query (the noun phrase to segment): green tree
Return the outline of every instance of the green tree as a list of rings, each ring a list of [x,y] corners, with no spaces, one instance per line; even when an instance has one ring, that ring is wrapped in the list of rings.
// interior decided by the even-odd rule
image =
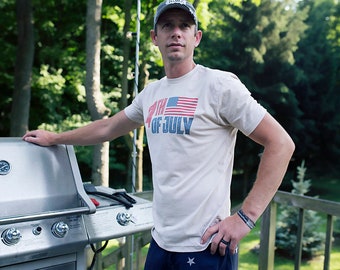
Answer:
[[[306,34],[299,44],[299,48],[295,54],[296,62],[296,67],[298,75],[295,83],[292,87],[299,100],[299,105],[303,113],[301,120],[304,126],[303,131],[297,133],[299,139],[298,154],[300,157],[304,155],[313,165],[322,164],[329,167],[336,165],[340,152],[339,142],[340,120],[339,111],[340,101],[339,88],[340,46],[337,42],[339,34],[339,21],[335,19],[337,14],[339,14],[340,5],[331,0],[321,0],[317,1],[302,1],[299,8],[303,9],[307,6],[310,10],[308,18],[306,22],[309,26]]]
[[[293,2],[262,0],[259,4],[249,0],[236,3],[221,4],[225,1],[220,0],[209,3],[210,11],[215,14],[214,19],[209,26],[209,32],[205,34],[198,56],[200,61],[214,67],[233,72],[243,81],[255,97],[288,131],[294,137],[295,132],[302,128],[299,118],[301,114],[295,94],[288,84],[291,75],[289,71],[294,64],[294,53],[306,27],[303,21],[306,17],[306,11],[297,12],[289,6]],[[247,182],[252,178],[256,172],[258,161],[258,155],[262,150],[259,146],[255,145],[243,136],[239,136],[236,152],[235,170],[243,173],[244,181],[244,187],[247,188]],[[246,194],[246,188],[242,194]]]
[[[13,94],[13,99],[11,111],[11,121],[10,136],[21,136],[28,130],[29,115],[29,111],[31,92],[32,68],[34,53],[34,38],[33,34],[34,30],[33,21],[33,14],[31,1],[27,0],[16,0],[16,8],[18,31],[18,42],[15,67],[14,89]]]
[[[293,207],[281,206],[281,211],[278,220],[276,234],[276,247],[278,252],[283,255],[294,258],[296,251],[296,246],[297,238],[299,209]],[[325,235],[317,231],[320,225],[321,219],[316,212],[307,209],[304,216],[304,229],[302,243],[302,258],[310,258],[317,254],[317,252],[322,250],[325,239]],[[311,185],[310,180],[305,180],[306,172],[305,162],[302,161],[301,165],[297,167],[297,181],[291,181],[293,186],[292,193],[299,195],[306,195],[310,190]]]
[[[199,18],[199,27],[204,30],[203,40],[194,57],[198,63],[233,72],[242,79],[257,99],[280,121],[293,137],[296,144],[295,158],[298,162],[304,157],[317,168],[319,160],[334,167],[340,154],[339,148],[340,142],[339,130],[340,116],[338,112],[340,83],[339,64],[340,29],[339,24],[340,4],[330,0],[305,1],[282,0],[244,0],[198,0],[192,2],[196,5]],[[86,1],[64,0],[33,0],[35,52],[33,61],[29,128],[34,129],[38,127],[60,131],[80,126],[90,121],[90,114],[87,107],[85,90],[86,42]],[[117,112],[123,97],[129,105],[134,95],[135,39],[126,40],[126,31],[136,32],[136,1],[132,1],[131,9],[125,12],[126,0],[113,1],[103,1],[101,24],[100,87],[105,105],[113,113]],[[10,136],[11,109],[13,102],[15,57],[17,49],[18,29],[15,10],[16,0],[2,0],[0,4],[0,39],[2,46],[0,68],[1,97],[0,102],[0,136]],[[139,61],[139,91],[149,82],[164,76],[160,54],[157,49],[150,41],[149,32],[153,24],[154,10],[161,0],[143,0],[140,19],[141,23]],[[120,138],[110,145],[110,185],[124,185],[130,177],[131,140]],[[241,172],[246,182],[254,176],[258,162],[258,154],[263,150],[239,135],[235,167],[235,171]],[[91,147],[77,147],[77,157],[86,180],[91,176]],[[150,175],[151,165],[146,162],[144,166],[144,178]],[[139,147],[147,144],[141,129]],[[124,18],[130,16],[130,23]],[[146,159],[149,151],[144,151]]]
[[[0,87],[1,91],[0,108],[0,136],[9,136],[10,132],[10,112],[12,104],[12,100],[14,88],[15,60],[15,55],[16,55],[18,39],[17,34],[17,24],[15,8],[15,0],[5,0],[0,2],[0,10],[1,14],[0,19],[0,43],[2,44],[2,48],[0,51]]]

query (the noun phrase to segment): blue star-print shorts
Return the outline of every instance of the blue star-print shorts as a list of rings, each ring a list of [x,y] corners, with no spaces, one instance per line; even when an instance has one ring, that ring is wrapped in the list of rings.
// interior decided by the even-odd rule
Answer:
[[[227,249],[225,256],[220,256],[217,251],[213,256],[210,252],[210,245],[206,250],[199,252],[188,252],[184,253],[172,252],[167,251],[159,247],[157,243],[152,239],[147,256],[144,270],[212,270],[238,270],[238,253],[230,254],[229,249]]]

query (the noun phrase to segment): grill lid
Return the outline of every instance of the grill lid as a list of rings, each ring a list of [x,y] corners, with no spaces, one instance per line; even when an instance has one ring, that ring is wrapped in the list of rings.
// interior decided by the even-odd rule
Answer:
[[[19,138],[0,138],[0,225],[17,222],[68,215],[94,213],[96,209],[84,190],[73,147],[68,145],[59,145],[48,147],[43,147],[28,143]]]

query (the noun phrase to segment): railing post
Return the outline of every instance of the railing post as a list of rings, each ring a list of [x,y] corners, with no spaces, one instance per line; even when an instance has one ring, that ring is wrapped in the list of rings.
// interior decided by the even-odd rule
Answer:
[[[330,256],[332,245],[333,226],[333,216],[331,215],[327,215],[327,229],[326,234],[325,251],[324,268],[322,269],[327,270],[329,269],[330,261]]]
[[[273,200],[268,206],[262,216],[261,228],[260,241],[259,264],[259,270],[273,270],[274,268],[275,245],[276,227],[276,219],[277,205]]]
[[[295,265],[294,269],[297,270],[299,270],[301,266],[302,250],[303,240],[304,224],[304,220],[305,212],[303,208],[300,208],[299,211],[298,223],[297,240],[295,256]]]
[[[128,269],[133,269],[133,261],[134,245],[134,235],[129,235],[127,236],[126,237],[126,242],[127,252],[125,268],[124,269],[130,270]]]

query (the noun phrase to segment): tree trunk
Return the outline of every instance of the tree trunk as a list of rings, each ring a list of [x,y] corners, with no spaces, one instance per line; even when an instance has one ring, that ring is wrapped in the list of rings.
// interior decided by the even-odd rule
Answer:
[[[86,98],[91,117],[93,121],[100,119],[107,118],[111,111],[104,105],[103,98],[100,88],[100,59],[101,43],[100,38],[101,34],[100,30],[101,24],[102,0],[87,0],[87,6],[86,25],[87,29],[86,36]],[[109,142],[105,142],[101,144],[95,145],[93,149],[92,170],[92,183],[98,185],[109,186]],[[97,270],[102,270],[102,261],[101,254],[99,254],[95,266]],[[97,243],[95,248],[99,249],[101,247],[101,243]]]
[[[86,98],[91,117],[93,121],[104,118],[107,118],[111,111],[104,105],[103,98],[100,88],[100,56],[101,46],[100,35],[102,0],[88,0],[87,5],[86,28],[87,26],[86,39]],[[109,168],[108,164],[109,156],[109,141],[95,146],[93,150],[92,173],[92,182],[96,185],[102,185],[109,186]]]
[[[137,165],[137,171],[135,189],[138,193],[139,192],[143,191],[143,166],[144,138],[144,126],[143,126],[137,132],[138,136],[136,140],[137,156],[137,161],[136,159]],[[146,61],[142,61],[140,66],[140,70],[144,71],[140,73],[139,84],[140,88],[144,88],[147,83],[149,79],[149,73],[146,66],[147,62]]]
[[[33,19],[31,0],[16,0],[16,10],[18,29],[18,44],[15,67],[15,73],[14,86],[13,99],[11,111],[11,117],[10,136],[22,136],[28,129],[29,114],[31,91],[31,80],[34,51],[33,21]]]
[[[124,109],[127,105],[128,87],[128,72],[130,53],[130,39],[132,38],[127,37],[128,32],[130,31],[131,17],[132,0],[126,0],[124,5],[125,21],[123,32],[125,34],[123,42],[123,54],[122,75],[122,95],[119,103],[119,107],[120,109]]]
[[[136,183],[136,187],[135,185],[136,192],[142,192],[143,190],[143,160],[144,140],[144,126],[143,126],[138,129],[138,140],[136,140],[137,156],[137,168]]]

